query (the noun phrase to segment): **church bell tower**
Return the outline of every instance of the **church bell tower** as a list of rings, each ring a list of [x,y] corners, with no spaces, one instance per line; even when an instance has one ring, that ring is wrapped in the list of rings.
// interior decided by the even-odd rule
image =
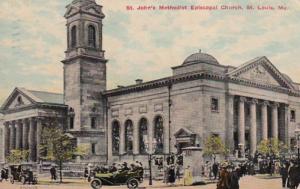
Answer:
[[[104,56],[104,52],[102,48],[102,21],[105,17],[102,11],[102,6],[98,5],[94,0],[73,0],[72,3],[67,6],[67,10],[64,16],[67,21],[66,27],[67,29],[67,49],[65,52],[65,59],[62,61],[64,65],[64,103],[69,106],[68,119],[68,132],[72,134],[77,140],[78,145],[84,144],[85,145],[90,146],[91,159],[99,161],[99,157],[103,157],[105,154],[104,120],[105,106],[104,98],[102,96],[102,92],[106,90],[106,63],[107,61]]]

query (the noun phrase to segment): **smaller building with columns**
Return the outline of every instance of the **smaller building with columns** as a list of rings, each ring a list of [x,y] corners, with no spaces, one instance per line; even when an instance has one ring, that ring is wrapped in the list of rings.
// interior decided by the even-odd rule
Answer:
[[[1,141],[3,141],[1,149],[1,157],[3,157],[0,162],[5,162],[5,158],[10,154],[11,150],[28,150],[29,154],[29,162],[38,162],[40,158],[38,145],[40,145],[43,127],[56,121],[63,127],[65,124],[67,106],[63,105],[63,99],[61,94],[50,93],[46,92],[28,90],[24,88],[15,88],[14,90],[4,103],[1,109],[3,114],[0,130]]]

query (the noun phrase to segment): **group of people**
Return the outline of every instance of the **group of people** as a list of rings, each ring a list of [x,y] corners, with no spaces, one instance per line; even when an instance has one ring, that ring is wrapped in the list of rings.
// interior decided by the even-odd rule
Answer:
[[[9,177],[9,169],[7,168],[3,168],[1,169],[0,182],[2,182],[2,180],[6,180],[7,181]]]
[[[144,170],[143,165],[141,162],[137,161],[135,162],[130,164],[126,162],[120,163],[114,163],[110,166],[106,165],[100,166],[94,166],[90,164],[88,164],[84,171],[84,177],[89,180],[94,174],[101,173],[118,173],[126,171],[133,171],[131,172],[138,171],[139,173],[141,178],[143,178]]]
[[[219,179],[217,185],[217,189],[239,189],[239,181],[242,176],[241,167],[239,166],[235,166],[231,164],[226,164],[226,163],[220,166],[219,176]]]
[[[165,183],[170,184],[172,186],[174,185],[177,179],[179,180],[181,175],[180,171],[181,167],[180,165],[172,164],[167,166],[166,165],[165,174]]]
[[[215,176],[216,173],[219,177],[217,185],[217,189],[239,189],[239,182],[240,178],[246,175],[253,175],[257,173],[268,174],[272,175],[273,174],[280,174],[282,179],[282,186],[283,188],[287,187],[292,189],[296,189],[300,182],[300,164],[299,160],[294,159],[288,160],[284,159],[276,160],[264,159],[266,160],[259,161],[256,165],[253,161],[247,160],[249,161],[242,162],[235,166],[232,162],[227,162],[221,165],[219,169],[213,163],[212,169]]]

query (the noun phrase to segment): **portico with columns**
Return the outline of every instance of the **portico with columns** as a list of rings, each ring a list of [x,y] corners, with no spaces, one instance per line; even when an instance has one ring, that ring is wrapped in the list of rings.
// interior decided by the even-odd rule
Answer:
[[[235,101],[237,105],[235,106],[237,110],[235,116],[238,121],[235,126],[237,135],[234,140],[235,145],[234,147],[235,149],[239,148],[242,156],[245,156],[245,150],[249,150],[249,154],[253,156],[257,149],[257,145],[263,140],[267,140],[273,138],[279,139],[281,141],[286,143],[285,139],[288,128],[288,122],[285,118],[289,112],[286,109],[288,106],[288,104],[248,97],[242,96],[235,96]],[[283,118],[283,122],[279,120]]]
[[[10,97],[6,101],[2,107],[3,117],[3,130],[4,152],[4,156],[5,158],[9,156],[12,150],[24,150],[28,151],[29,155],[28,162],[38,162],[40,159],[39,145],[41,144],[42,131],[44,126],[48,126],[56,120],[62,128],[65,124],[67,106],[57,103],[56,103],[53,99],[51,103],[51,98],[58,98],[54,100],[58,100],[60,95],[58,94],[39,92],[41,91],[30,91],[23,88],[15,88]]]

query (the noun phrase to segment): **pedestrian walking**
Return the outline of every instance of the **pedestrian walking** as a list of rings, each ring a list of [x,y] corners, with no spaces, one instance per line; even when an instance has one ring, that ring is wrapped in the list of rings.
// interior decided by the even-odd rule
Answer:
[[[175,167],[176,166],[172,165],[169,170],[168,175],[168,183],[170,183],[171,185],[175,185],[174,184],[176,180]]]
[[[181,166],[177,166],[176,169],[176,179],[180,180],[180,174]]]
[[[219,169],[219,166],[217,162],[214,162],[212,168],[214,179],[215,181],[217,178],[218,173]]]
[[[87,166],[84,171],[84,177],[86,180],[89,176],[89,172]]]
[[[51,180],[56,180],[57,179],[56,174],[56,170],[55,166],[52,166],[50,170],[51,178]]]
[[[184,186],[189,186],[193,184],[193,179],[192,172],[190,168],[190,166],[187,166],[184,171],[184,178],[183,183],[184,181]]]
[[[282,178],[282,187],[285,187],[286,186],[286,182],[288,177],[288,169],[287,164],[284,163],[280,169],[280,174]]]
[[[217,189],[230,189],[229,186],[229,172],[227,170],[227,165],[225,164],[223,165],[222,166],[222,170],[220,172],[220,176],[219,180],[217,184]]]
[[[240,176],[239,178],[238,168],[236,167],[235,169],[231,171],[229,179],[229,189],[239,189],[239,182]]]

